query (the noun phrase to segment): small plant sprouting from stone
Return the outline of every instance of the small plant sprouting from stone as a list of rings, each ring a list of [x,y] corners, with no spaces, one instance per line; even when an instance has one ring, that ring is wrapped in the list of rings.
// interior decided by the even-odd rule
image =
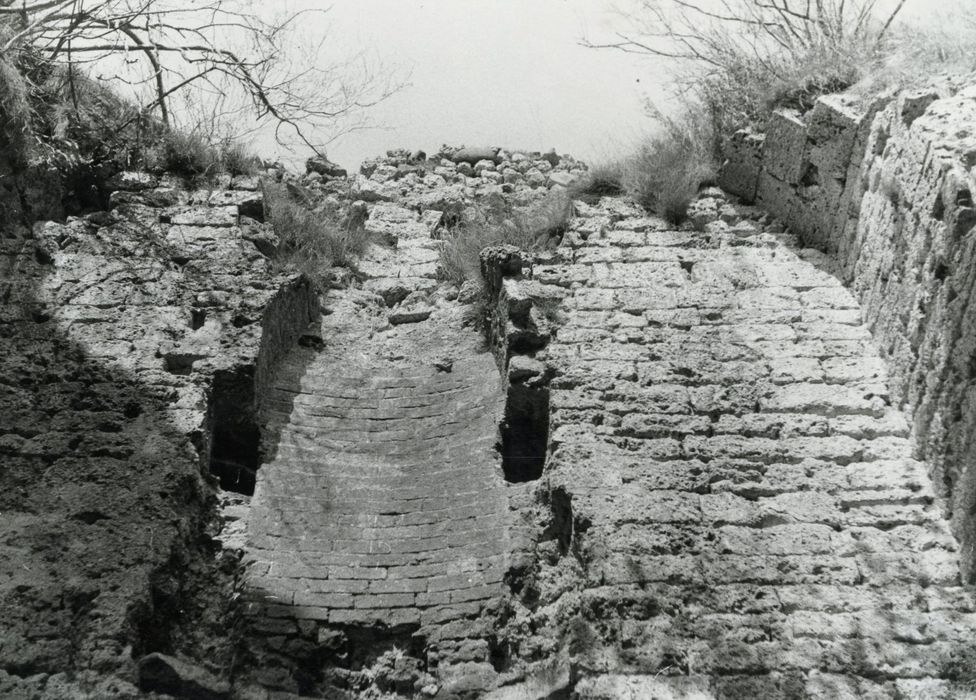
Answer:
[[[554,325],[560,325],[565,322],[565,316],[563,312],[560,299],[553,297],[533,297],[532,301],[534,307],[545,320]]]
[[[961,689],[968,691],[976,691],[976,644],[961,645],[956,649],[951,650],[943,661],[940,671],[941,676],[959,685]]]

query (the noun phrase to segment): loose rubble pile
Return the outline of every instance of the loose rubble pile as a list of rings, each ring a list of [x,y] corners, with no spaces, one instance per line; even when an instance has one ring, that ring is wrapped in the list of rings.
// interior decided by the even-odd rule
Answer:
[[[347,178],[345,171],[332,164],[325,165],[318,157],[308,160],[306,174],[297,180],[301,184],[326,193],[366,202],[396,202],[408,208],[440,211],[449,217],[456,217],[475,200],[499,195],[522,196],[528,191],[543,191],[554,186],[568,187],[585,172],[585,165],[566,155],[557,155],[553,150],[548,153],[508,151],[496,148],[453,148],[444,146],[438,154],[428,155],[422,151],[393,150],[384,157],[364,161],[358,174]]]

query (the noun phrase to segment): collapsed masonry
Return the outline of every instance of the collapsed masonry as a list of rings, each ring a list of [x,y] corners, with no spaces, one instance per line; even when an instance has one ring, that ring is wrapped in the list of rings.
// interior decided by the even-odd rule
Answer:
[[[691,211],[697,229],[676,230],[619,199],[577,205],[566,234],[539,253],[489,247],[481,257],[487,295],[487,338],[471,323],[474,295],[438,279],[439,226],[462,219],[472,200],[529,202],[561,188],[579,167],[569,158],[499,152],[446,152],[431,165],[403,152],[368,164],[352,179],[306,175],[304,186],[351,193],[367,203],[372,244],[353,283],[317,299],[302,279],[271,278],[254,244],[263,236],[252,183],[243,180],[195,195],[135,176],[120,184],[113,211],[5,239],[2,340],[18,363],[3,387],[0,449],[14,467],[3,474],[3,547],[25,565],[0,581],[7,632],[0,639],[0,690],[12,697],[138,697],[142,691],[211,698],[359,697],[620,698],[962,698],[972,690],[976,617],[969,572],[968,398],[971,200],[976,94],[909,95],[863,110],[827,97],[808,115],[778,115],[765,138],[740,134],[722,184],[755,207],[707,190]],[[214,509],[214,479],[224,486],[222,512]]]

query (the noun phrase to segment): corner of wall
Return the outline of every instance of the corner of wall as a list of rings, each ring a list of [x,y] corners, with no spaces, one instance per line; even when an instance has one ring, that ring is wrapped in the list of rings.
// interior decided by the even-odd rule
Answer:
[[[929,89],[884,94],[865,104],[842,95],[823,96],[805,116],[788,110],[774,113],[767,125],[757,177],[756,202],[789,226],[807,244],[833,256],[838,273],[859,299],[863,317],[888,364],[892,401],[912,415],[912,431],[918,457],[927,461],[930,474],[964,552],[964,581],[976,581],[976,414],[976,321],[971,307],[976,298],[976,207],[972,198],[976,188],[976,86],[957,90]],[[754,156],[747,154],[730,171],[755,170]]]

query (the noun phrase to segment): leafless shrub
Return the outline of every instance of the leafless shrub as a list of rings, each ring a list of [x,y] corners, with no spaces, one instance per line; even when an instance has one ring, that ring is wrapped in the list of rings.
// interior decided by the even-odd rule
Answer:
[[[637,0],[630,8],[621,10],[625,26],[611,41],[587,44],[673,60],[677,85],[701,101],[713,122],[716,134],[728,134],[737,128],[752,124],[762,126],[771,108],[782,104],[806,109],[821,94],[845,89],[880,67],[895,48],[894,33],[906,0],[889,3],[867,0],[725,0],[712,3],[702,0]]]
[[[300,64],[289,64],[285,48],[293,48],[303,12],[268,22],[251,10],[249,0],[199,0],[191,3],[178,0],[0,0],[0,57],[15,65],[26,54],[37,65],[67,67],[66,75],[73,86],[83,67],[109,65],[109,71],[121,67],[120,82],[151,85],[151,96],[140,108],[155,112],[164,125],[173,126],[169,100],[189,90],[209,90],[218,95],[233,92],[249,102],[259,120],[269,120],[277,126],[278,139],[296,138],[319,151],[345,120],[389,94],[395,87],[357,62],[320,67],[316,46],[307,47]],[[128,72],[130,64],[144,69],[141,74]]]

